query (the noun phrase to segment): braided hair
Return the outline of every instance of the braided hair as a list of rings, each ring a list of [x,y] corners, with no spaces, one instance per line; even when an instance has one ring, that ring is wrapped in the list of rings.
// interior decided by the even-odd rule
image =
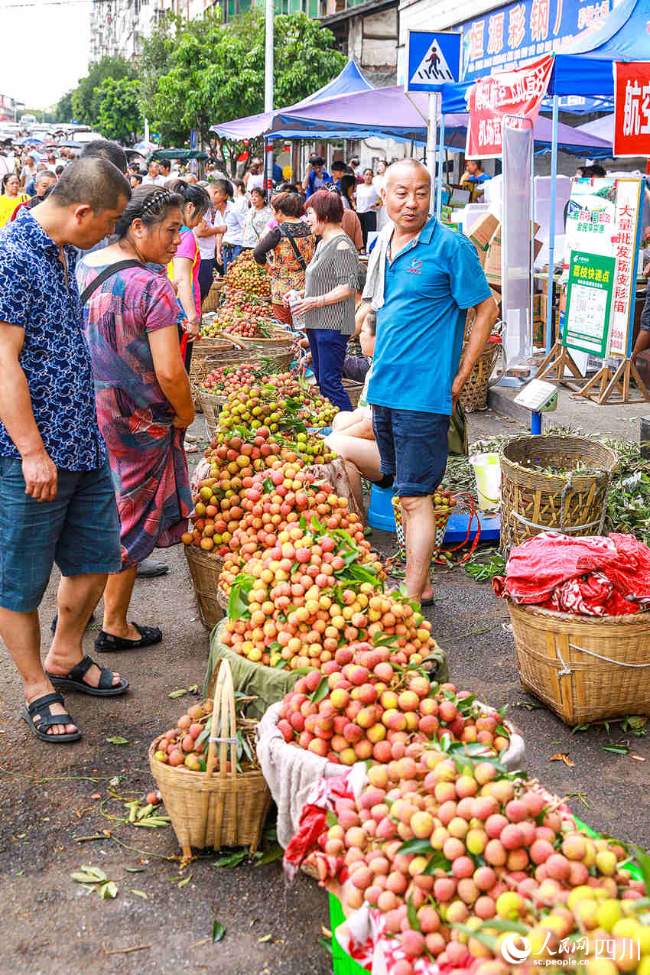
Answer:
[[[146,227],[151,227],[163,221],[170,209],[175,208],[183,209],[184,199],[178,194],[157,186],[146,185],[136,188],[132,193],[130,200],[116,224],[115,231],[118,239],[123,239],[127,234],[134,220],[140,219]]]
[[[201,217],[207,213],[211,206],[211,201],[206,189],[197,184],[188,183],[183,180],[179,179],[168,184],[171,192],[182,198],[182,209],[189,203],[193,208],[195,217]]]

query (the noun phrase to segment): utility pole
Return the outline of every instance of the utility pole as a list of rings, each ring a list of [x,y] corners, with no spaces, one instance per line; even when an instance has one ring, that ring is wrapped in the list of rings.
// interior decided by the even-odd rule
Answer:
[[[265,5],[265,73],[264,112],[272,112],[274,103],[273,82],[274,60],[274,0],[266,0]],[[268,200],[272,187],[272,144],[271,140],[266,139],[264,157],[264,186]]]

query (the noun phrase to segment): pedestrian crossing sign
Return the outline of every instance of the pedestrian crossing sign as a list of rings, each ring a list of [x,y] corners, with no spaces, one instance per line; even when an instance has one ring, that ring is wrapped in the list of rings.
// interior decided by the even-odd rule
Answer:
[[[460,34],[451,32],[409,31],[408,40],[407,76],[405,87],[406,91],[438,91],[442,85],[458,81],[460,61]]]

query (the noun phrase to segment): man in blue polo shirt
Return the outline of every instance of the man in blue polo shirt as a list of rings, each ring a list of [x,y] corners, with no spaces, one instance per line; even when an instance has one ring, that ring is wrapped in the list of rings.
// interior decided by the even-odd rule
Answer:
[[[429,571],[435,538],[431,497],[445,474],[448,430],[452,409],[486,342],[498,312],[473,245],[467,238],[440,225],[429,213],[431,179],[425,166],[410,158],[388,167],[382,198],[392,226],[387,227],[371,257],[364,297],[377,311],[376,346],[367,400],[373,407],[373,426],[381,457],[383,475],[394,475],[395,491],[400,498],[405,529],[407,554],[406,583],[408,594],[426,605],[433,602]],[[461,359],[466,311],[472,306],[477,313],[471,336]]]

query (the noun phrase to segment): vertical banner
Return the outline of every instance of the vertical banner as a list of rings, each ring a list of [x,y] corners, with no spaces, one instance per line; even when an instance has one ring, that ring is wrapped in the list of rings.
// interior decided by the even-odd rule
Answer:
[[[650,61],[621,63],[617,62],[613,63],[615,106],[615,119],[613,153],[614,157],[650,156]],[[650,54],[650,38],[647,46]]]
[[[503,127],[503,203],[501,280],[502,284],[502,312],[506,327],[503,340],[509,364],[527,363],[532,351],[532,256],[531,231],[532,181],[529,176],[531,172],[534,146],[532,121],[506,118]],[[523,122],[523,127],[517,124]]]
[[[546,94],[553,66],[553,56],[547,55],[519,68],[493,74],[477,81],[470,90],[468,99],[469,119],[467,134],[466,157],[472,159],[482,159],[502,156],[502,129],[504,116],[515,116],[535,122],[537,118],[542,100]],[[508,124],[515,128],[516,124],[514,119]]]
[[[573,311],[569,300],[562,337],[563,345],[597,354],[628,357],[631,338],[631,324],[633,320],[642,192],[642,181],[638,178],[618,178],[606,177],[597,179],[577,179],[573,181],[566,222],[566,251],[569,255],[568,299],[577,294]],[[573,314],[578,314],[579,322],[575,325]],[[601,257],[609,259],[612,263],[598,261]],[[605,289],[608,293],[606,301],[602,294]],[[599,293],[587,295],[587,290]]]

